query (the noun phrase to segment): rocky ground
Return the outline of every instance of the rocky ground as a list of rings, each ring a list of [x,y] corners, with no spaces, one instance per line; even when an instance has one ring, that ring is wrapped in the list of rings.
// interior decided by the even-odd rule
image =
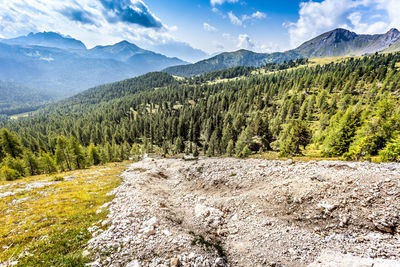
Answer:
[[[92,266],[331,266],[400,266],[400,164],[383,164],[324,161],[316,162],[271,161],[250,159],[242,160],[229,158],[192,160],[147,158],[130,166],[123,176],[123,183],[112,192],[115,196],[114,200],[102,208],[111,210],[108,219],[92,227],[93,236],[85,252],[93,258]]]

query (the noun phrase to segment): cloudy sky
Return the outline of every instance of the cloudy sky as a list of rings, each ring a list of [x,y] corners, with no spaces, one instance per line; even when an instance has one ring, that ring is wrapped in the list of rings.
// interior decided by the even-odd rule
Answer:
[[[83,41],[90,48],[96,45],[112,44],[124,39],[137,44],[144,48],[151,49],[173,56],[180,56],[188,60],[190,54],[196,54],[200,57],[202,52],[193,48],[202,50],[209,54],[225,51],[232,51],[242,48],[262,52],[282,51],[292,48],[317,35],[338,27],[342,27],[360,33],[372,34],[385,32],[394,26],[400,29],[400,0],[280,0],[153,0],[0,0],[0,38],[10,38],[38,31],[55,31]]]

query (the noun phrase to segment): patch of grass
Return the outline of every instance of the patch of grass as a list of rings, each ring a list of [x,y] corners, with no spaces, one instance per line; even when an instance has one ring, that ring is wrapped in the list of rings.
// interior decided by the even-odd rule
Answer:
[[[91,234],[86,230],[97,222],[106,218],[106,212],[95,213],[101,205],[112,200],[113,196],[105,195],[121,183],[119,175],[125,169],[129,162],[122,163],[111,163],[104,166],[98,166],[83,170],[78,170],[61,174],[74,178],[30,190],[22,190],[31,183],[45,183],[53,181],[56,177],[43,175],[25,178],[16,182],[2,182],[1,191],[13,191],[17,189],[21,189],[16,195],[0,198],[0,265],[8,261],[18,261],[17,266],[82,266],[89,261],[81,255]]]
[[[350,58],[351,57],[325,57],[321,58],[315,58],[309,59],[309,63],[317,65],[318,64],[322,65],[332,63],[341,62],[346,60]]]
[[[217,243],[213,243],[209,241],[206,240],[202,235],[198,235],[191,231],[188,233],[193,236],[193,241],[192,239],[191,245],[194,246],[196,245],[204,247],[208,251],[213,249],[217,252],[220,257],[224,257],[225,255],[225,253],[221,245]]]
[[[29,117],[32,113],[32,111],[29,112],[17,114],[10,116],[11,121],[12,120],[16,120],[20,118],[24,118]]]
[[[251,158],[263,159],[268,160],[283,160],[292,159],[296,161],[309,161],[313,160],[317,161],[326,160],[344,160],[340,157],[323,157],[320,152],[321,151],[311,150],[304,150],[303,153],[304,155],[288,157],[279,157],[279,153],[277,152],[272,151],[268,151],[264,153],[252,155]]]
[[[142,168],[137,168],[133,169],[133,171],[140,172],[142,173],[148,171],[146,169]]]
[[[183,157],[182,159],[185,161],[190,161],[188,162],[193,161],[197,161],[200,159],[197,157],[187,158]]]

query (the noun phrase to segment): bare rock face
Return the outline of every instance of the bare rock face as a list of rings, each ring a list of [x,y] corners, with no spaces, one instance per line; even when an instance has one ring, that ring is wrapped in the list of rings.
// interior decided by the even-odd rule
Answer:
[[[400,164],[375,164],[362,162],[314,161],[309,162],[225,159],[204,159],[187,161],[178,159],[157,159],[148,158],[135,163],[122,175],[123,183],[111,193],[116,196],[104,209],[109,208],[108,219],[89,228],[93,236],[84,255],[91,255],[93,266],[258,266],[400,266]]]

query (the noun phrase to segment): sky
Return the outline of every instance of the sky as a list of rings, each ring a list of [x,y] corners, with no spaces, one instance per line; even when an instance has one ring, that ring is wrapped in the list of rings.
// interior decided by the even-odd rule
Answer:
[[[259,52],[268,52],[283,51],[293,48],[310,39],[327,31],[340,27],[362,34],[384,33],[392,28],[400,28],[400,0],[238,0],[72,0],[0,0],[0,38],[12,38],[33,32],[52,31],[81,40],[89,48],[99,45],[109,45],[123,40],[127,40],[144,48],[164,53],[169,56],[177,56],[189,61],[224,51],[234,51],[240,49],[247,49]]]

